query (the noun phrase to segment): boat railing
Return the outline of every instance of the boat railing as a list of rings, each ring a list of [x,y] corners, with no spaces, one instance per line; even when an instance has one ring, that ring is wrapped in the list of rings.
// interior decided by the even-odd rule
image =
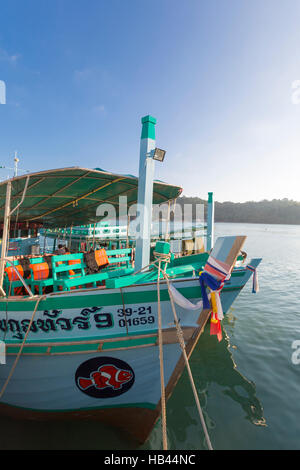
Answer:
[[[34,297],[34,295],[29,287],[26,283],[24,279],[17,269],[16,267],[10,259],[6,258],[4,258],[4,260],[5,262],[10,264],[12,267],[14,271],[17,275],[19,279],[22,283],[24,287],[28,293],[30,297]]]

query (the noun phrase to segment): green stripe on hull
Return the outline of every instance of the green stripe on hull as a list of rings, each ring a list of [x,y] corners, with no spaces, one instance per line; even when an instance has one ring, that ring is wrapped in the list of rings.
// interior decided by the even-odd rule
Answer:
[[[95,295],[72,295],[71,293],[63,296],[48,297],[47,299],[41,301],[39,305],[39,311],[46,310],[80,308],[91,307],[96,305],[105,307],[106,306],[122,305],[124,300],[124,304],[137,304],[151,302],[157,302],[157,293],[156,289],[145,291],[132,289],[132,292],[123,292],[123,299],[121,293],[119,291],[109,294],[105,294],[101,291]],[[0,301],[0,311],[33,311],[37,300],[35,299],[28,301],[8,301],[4,300]],[[200,286],[193,286],[195,287],[178,288],[178,291],[187,298],[191,299],[196,298],[201,298],[201,293]],[[169,297],[167,289],[161,289],[161,301],[168,301]],[[222,292],[226,292],[241,289],[242,286],[238,286],[234,287],[224,287]]]
[[[39,347],[30,346],[26,346],[23,350],[22,355],[31,354],[37,354],[42,355],[47,354],[48,347],[47,346]],[[18,354],[20,347],[14,346],[9,346],[6,351],[7,353],[7,355],[12,354]]]
[[[138,338],[133,340],[125,341],[118,341],[106,343],[103,344],[102,352],[104,350],[126,348],[138,346],[147,346],[151,345],[152,346],[156,344],[156,337],[150,337],[152,338],[140,339]]]

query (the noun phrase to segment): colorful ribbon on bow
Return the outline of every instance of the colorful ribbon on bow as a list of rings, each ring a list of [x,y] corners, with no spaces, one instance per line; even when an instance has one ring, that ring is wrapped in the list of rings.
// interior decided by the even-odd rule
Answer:
[[[220,298],[220,293],[224,285],[227,276],[223,279],[219,281],[205,271],[201,271],[199,275],[199,280],[203,302],[203,309],[210,309],[211,307],[206,290],[206,286],[211,289],[211,295],[212,311],[210,327],[210,335],[217,335],[218,340],[221,341],[222,337],[221,323],[220,322],[223,318],[223,313],[222,306]]]
[[[199,273],[199,280],[203,302],[203,309],[210,309],[210,304],[206,290],[206,286],[210,288],[213,291],[217,291],[221,290],[224,284],[224,281],[220,281],[216,280],[213,276],[204,271],[203,271]]]
[[[252,272],[253,272],[253,278],[252,289],[252,293],[256,293],[259,292],[258,276],[257,269],[254,267],[250,265],[247,265],[246,268]]]
[[[222,331],[220,319],[218,316],[218,310],[217,299],[219,299],[219,293],[217,292],[211,292],[211,296],[212,312],[210,324],[210,335],[216,335],[218,339],[219,343],[222,339]]]

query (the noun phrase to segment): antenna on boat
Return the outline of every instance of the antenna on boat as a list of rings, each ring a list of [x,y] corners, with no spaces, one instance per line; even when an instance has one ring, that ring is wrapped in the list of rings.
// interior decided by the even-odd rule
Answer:
[[[21,171],[27,173],[31,172],[28,170],[18,168],[18,164],[20,160],[17,156],[17,151],[15,151],[14,154],[14,168],[8,167],[4,165],[0,165],[0,169],[3,169],[13,171],[13,177],[17,177],[18,176],[18,172]],[[11,178],[11,177],[8,173],[6,180],[7,178],[7,180]],[[4,178],[0,178],[0,180],[6,179]]]
[[[19,158],[17,156],[17,151],[15,151],[14,158],[14,177],[16,177],[18,173],[18,166]]]

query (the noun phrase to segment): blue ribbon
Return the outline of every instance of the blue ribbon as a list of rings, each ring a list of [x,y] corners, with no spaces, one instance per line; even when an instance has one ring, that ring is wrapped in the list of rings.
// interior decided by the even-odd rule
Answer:
[[[204,271],[199,275],[199,280],[203,302],[203,309],[208,309],[210,308],[210,304],[206,290],[206,286],[208,286],[213,291],[217,290],[221,287],[222,281],[220,281],[216,280],[213,276]]]

